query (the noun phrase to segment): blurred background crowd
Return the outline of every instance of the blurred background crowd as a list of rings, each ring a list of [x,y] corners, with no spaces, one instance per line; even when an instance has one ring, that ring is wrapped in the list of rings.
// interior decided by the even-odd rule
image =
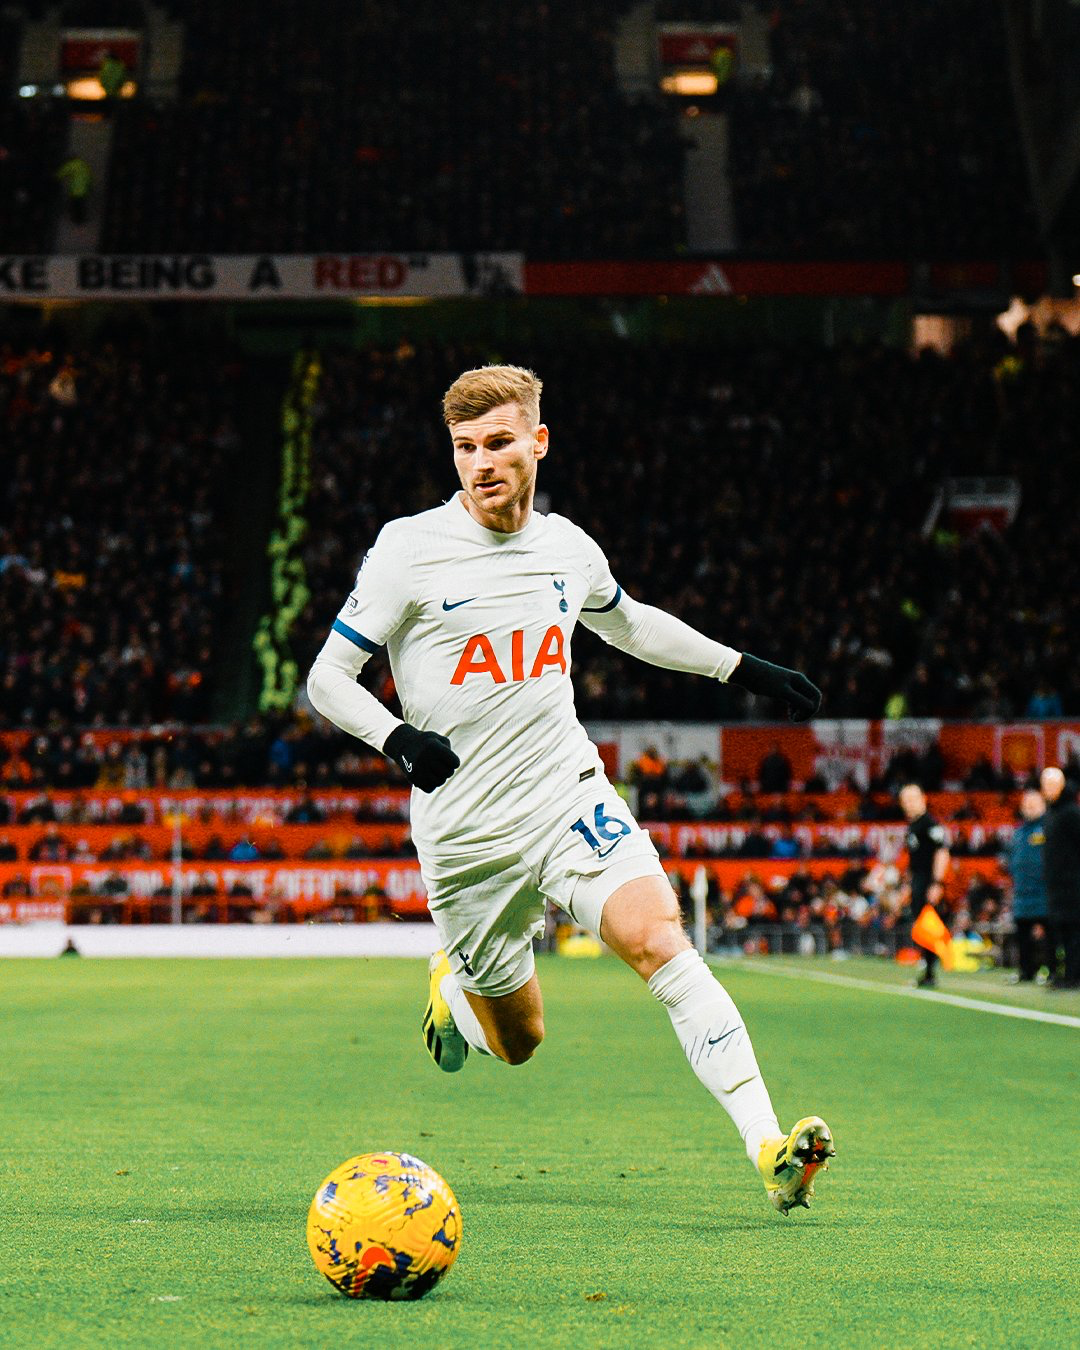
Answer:
[[[943,356],[870,346],[841,348],[672,346],[658,363],[648,347],[592,337],[573,347],[486,348],[407,343],[328,353],[314,402],[307,532],[302,548],[308,595],[291,640],[300,669],[307,670],[383,520],[436,506],[457,486],[437,400],[458,370],[497,356],[533,362],[547,383],[544,407],[554,446],[539,476],[544,505],[577,521],[600,541],[622,586],[730,645],[808,670],[823,689],[830,717],[1045,717],[1080,714],[1080,677],[1069,643],[1080,619],[1080,560],[1068,533],[1072,429],[1080,415],[1080,350],[1068,336],[1012,348],[1000,333]],[[0,535],[0,726],[218,719],[223,668],[236,657],[226,633],[232,598],[259,586],[266,562],[260,547],[242,548],[250,495],[274,476],[275,464],[246,447],[244,356],[169,343],[151,349],[108,343],[96,351],[5,347],[0,353],[0,416],[9,467]],[[580,630],[574,650],[579,713],[589,717],[768,717],[739,691],[634,662]],[[924,528],[941,479],[976,472],[1010,475],[1021,485],[1022,505],[1009,531]],[[392,699],[388,667],[376,660],[364,676]]]
[[[173,0],[163,10],[185,28],[176,87],[166,99],[147,94],[117,106],[101,248],[111,252],[511,249],[551,258],[666,256],[687,246],[680,159],[695,135],[678,105],[650,90],[629,93],[618,77],[618,29],[634,0],[551,0],[530,9],[477,0],[463,25],[456,10],[436,0],[326,0],[317,18],[286,0]],[[791,256],[983,257],[1036,244],[1016,125],[1003,90],[1004,38],[997,10],[975,0],[842,0],[778,0],[774,3],[666,0],[655,8],[657,20],[755,22],[767,31],[769,60],[712,96],[732,117],[731,173],[742,252]],[[61,192],[54,175],[63,158],[63,113],[17,99],[0,116],[0,249],[42,251],[49,206]],[[98,1],[63,6],[70,24],[143,28],[143,5]],[[22,18],[43,10],[35,3],[9,8],[0,19],[0,86],[13,87]]]

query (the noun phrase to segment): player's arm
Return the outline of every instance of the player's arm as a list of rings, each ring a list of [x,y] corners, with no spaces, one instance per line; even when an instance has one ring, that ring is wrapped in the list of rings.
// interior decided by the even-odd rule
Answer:
[[[611,645],[650,664],[669,669],[705,675],[784,702],[791,720],[808,720],[820,707],[821,693],[804,674],[738,651],[713,640],[667,612],[632,599],[608,575],[610,598],[604,603],[591,603],[582,610],[581,622]],[[590,603],[601,597],[590,595]]]
[[[408,590],[408,561],[384,531],[362,565],[354,589],[335,622],[308,675],[307,690],[314,708],[339,728],[373,746],[398,763],[410,781],[425,792],[431,792],[448,779],[460,763],[447,738],[430,731],[422,731],[395,717],[382,703],[356,681],[364,665],[408,617],[411,603]]]

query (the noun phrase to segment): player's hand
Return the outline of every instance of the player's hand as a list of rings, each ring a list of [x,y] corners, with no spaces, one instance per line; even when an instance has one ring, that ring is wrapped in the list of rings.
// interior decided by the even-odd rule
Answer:
[[[806,721],[820,709],[822,692],[802,673],[767,662],[744,652],[738,664],[728,681],[752,692],[779,700],[786,704],[789,719],[793,721]]]
[[[447,781],[461,762],[452,749],[448,738],[433,732],[420,730],[404,722],[389,734],[383,746],[383,752],[397,763],[412,783],[422,791],[430,793]]]

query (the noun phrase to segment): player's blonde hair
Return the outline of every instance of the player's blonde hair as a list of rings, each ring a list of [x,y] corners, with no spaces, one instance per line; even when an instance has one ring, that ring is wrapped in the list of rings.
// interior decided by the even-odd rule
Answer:
[[[463,372],[451,385],[443,396],[443,411],[445,423],[450,427],[459,422],[471,420],[507,403],[515,403],[522,411],[530,427],[535,428],[540,423],[540,400],[542,381],[532,370],[512,365],[490,365]]]

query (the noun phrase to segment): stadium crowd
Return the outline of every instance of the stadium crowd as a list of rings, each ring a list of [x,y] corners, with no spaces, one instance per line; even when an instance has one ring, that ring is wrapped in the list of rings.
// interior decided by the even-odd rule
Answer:
[[[410,344],[328,356],[317,400],[306,565],[311,597],[295,638],[299,666],[306,670],[382,521],[438,504],[456,488],[448,441],[438,418],[439,395],[460,368],[489,358],[532,361],[545,380],[544,415],[552,430],[552,450],[540,470],[539,486],[545,503],[579,523],[604,546],[617,579],[637,598],[660,605],[730,645],[807,670],[822,687],[829,716],[1042,717],[1080,712],[1080,673],[1069,659],[1067,636],[1080,623],[1080,561],[1058,525],[1070,495],[1070,435],[1080,409],[1080,347],[1074,339],[1027,345],[1020,354],[1001,337],[983,339],[949,357],[875,347],[825,349],[670,347],[660,362],[648,348],[586,339],[564,349],[489,352]],[[578,710],[586,717],[761,717],[771,710],[744,703],[740,691],[635,663],[579,629],[574,651]],[[923,528],[935,489],[946,476],[990,472],[1018,477],[1024,495],[1019,517],[1005,534],[958,535],[944,519],[928,538]],[[390,690],[387,667],[373,660],[371,677],[385,694]]]
[[[241,727],[163,730],[111,736],[66,730],[8,737],[0,775],[0,904],[51,898],[63,868],[91,868],[91,874],[72,873],[67,913],[74,923],[167,921],[173,910],[172,884],[160,879],[160,864],[181,861],[186,867],[182,908],[184,922],[265,922],[418,917],[419,907],[396,907],[383,881],[362,865],[416,867],[408,826],[406,784],[396,768],[301,715],[251,720]],[[895,790],[914,776],[930,783],[941,773],[940,752],[932,745],[920,755],[899,751],[863,792],[825,792],[823,781],[794,782],[790,764],[775,746],[763,755],[753,780],[723,783],[717,765],[705,758],[670,763],[650,746],[630,764],[620,788],[649,827],[689,915],[694,870],[707,866],[709,941],[714,949],[892,953],[907,942],[910,904],[902,862],[904,830]],[[965,784],[934,799],[956,865],[946,904],[952,929],[980,958],[999,957],[1009,932],[1010,893],[1002,870],[1015,834],[1017,789],[1034,779],[978,767]],[[362,871],[336,871],[332,895],[298,901],[294,870],[312,865]],[[271,869],[261,881],[242,871],[246,865]]]
[[[175,339],[160,353],[106,341],[82,352],[39,346],[0,348],[0,423],[5,469],[0,527],[0,725],[46,726],[52,719],[111,724],[208,718],[216,655],[214,637],[224,616],[223,525],[227,469],[235,468],[240,440],[235,417],[236,365],[212,350],[189,350]]]
[[[1066,340],[1008,350],[990,340],[945,357],[892,350],[672,347],[660,363],[647,348],[608,340],[508,353],[411,343],[328,354],[316,400],[304,560],[310,597],[292,637],[298,668],[306,671],[383,520],[438,504],[457,486],[437,400],[460,368],[495,356],[533,361],[547,382],[544,405],[554,447],[540,470],[541,507],[566,513],[601,541],[620,584],[733,646],[804,669],[823,687],[828,716],[1051,717],[1080,713],[1080,674],[1070,659],[1068,637],[1080,621],[1080,562],[1059,522],[1070,496],[1070,431],[1080,412],[1077,342]],[[105,344],[86,352],[7,347],[0,352],[0,418],[9,468],[0,538],[0,725],[42,727],[54,719],[85,725],[207,720],[221,666],[233,655],[214,637],[244,570],[266,568],[258,549],[243,552],[227,572],[221,526],[266,463],[250,463],[243,480],[229,474],[240,452],[238,359],[219,351],[152,353]],[[768,717],[772,711],[734,688],[636,663],[579,629],[574,650],[578,710],[584,717]],[[986,469],[1020,480],[1022,508],[1008,531],[958,535],[944,519],[928,537],[922,526],[941,478]],[[364,674],[392,702],[389,669],[376,659]]]
[[[464,23],[459,12],[434,0],[324,3],[314,24],[309,12],[283,0],[248,0],[224,7],[209,0],[186,0],[178,7],[187,25],[181,99],[174,103],[133,102],[118,109],[104,245],[110,251],[514,250],[547,257],[666,255],[683,245],[681,147],[676,112],[656,98],[627,98],[619,89],[614,70],[613,27],[629,0],[551,0],[537,8],[478,0]],[[259,59],[250,59],[256,33]]]
[[[224,7],[209,0],[175,0],[168,8],[184,25],[184,56],[177,99],[125,99],[113,109],[114,131],[101,249],[107,252],[513,250],[538,258],[671,256],[687,249],[681,173],[692,129],[660,94],[625,94],[617,79],[614,35],[632,0],[551,0],[537,8],[477,0],[465,25],[452,8],[432,0],[323,4],[317,20],[285,0],[247,0]],[[740,252],[791,257],[876,256],[928,259],[1036,256],[1038,240],[1009,89],[1000,14],[977,0],[889,0],[783,0],[768,7],[769,64],[730,80],[719,96],[731,118],[730,166]],[[68,111],[63,102],[14,98],[20,22],[13,10],[0,17],[0,251],[47,252],[61,198],[55,175],[64,155]],[[659,5],[657,19],[738,21],[741,7],[725,0]],[[143,27],[141,6],[83,6],[84,12],[127,14],[125,24]]]
[[[55,173],[62,160],[67,120],[65,111],[55,104],[0,99],[0,253],[48,253],[52,237],[55,213],[61,197]],[[6,40],[0,28],[0,47]]]
[[[710,879],[707,903],[708,943],[710,950],[751,952],[892,955],[907,945],[911,917],[902,872],[895,866],[866,864],[851,867],[838,875],[816,878],[802,871],[772,885],[764,871],[751,871],[734,887],[725,888]],[[950,908],[950,925],[956,942],[970,942],[984,960],[1000,959],[1003,939],[1008,931],[1009,901],[1008,887],[1000,880],[972,877],[954,898]],[[688,922],[694,912],[689,883],[679,877],[677,885],[681,906]]]
[[[770,7],[771,69],[764,78],[735,82],[725,94],[732,117],[731,170],[740,244],[743,249],[801,257],[869,256],[932,259],[1038,256],[1038,237],[1011,94],[1001,12],[976,0],[839,0],[783,0]],[[730,4],[717,0],[717,18],[728,18]],[[714,6],[696,5],[700,16]]]

